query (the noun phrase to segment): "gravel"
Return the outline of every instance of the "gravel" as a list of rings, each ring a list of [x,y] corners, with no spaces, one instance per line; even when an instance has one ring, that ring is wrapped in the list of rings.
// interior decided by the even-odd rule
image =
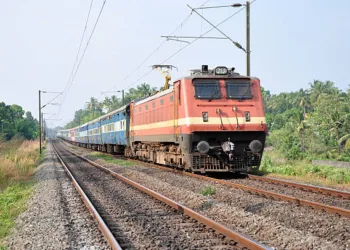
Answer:
[[[235,183],[249,186],[269,191],[275,192],[286,195],[296,197],[298,198],[321,203],[332,206],[334,206],[346,209],[350,209],[350,200],[339,198],[323,195],[301,190],[296,188],[290,187],[285,187],[281,185],[272,184],[265,182],[256,180],[248,179],[236,179],[231,181]]]
[[[321,212],[310,208],[273,200],[244,192],[239,190],[197,179],[154,168],[141,166],[125,167],[107,163],[91,155],[91,151],[69,145],[70,149],[74,149],[77,153],[84,155],[113,170],[191,208],[233,229],[250,236],[260,242],[278,249],[350,249],[350,222],[348,218],[338,216]],[[213,186],[217,193],[209,197],[205,197],[199,193],[204,187],[209,185]]]
[[[73,174],[92,201],[103,218],[112,231],[122,248],[127,249],[185,249],[189,247],[192,249],[207,249],[211,248],[222,249],[239,249],[231,244],[228,240],[222,239],[196,221],[162,203],[155,199],[116,179],[111,175],[102,171],[101,170],[62,150],[60,154],[69,166]]]
[[[100,232],[95,222],[82,202],[77,192],[61,166],[55,158],[50,144],[49,143],[44,161],[38,168],[35,177],[37,182],[34,195],[28,200],[28,209],[16,219],[16,226],[13,232],[5,241],[10,249],[110,249],[106,241]]]

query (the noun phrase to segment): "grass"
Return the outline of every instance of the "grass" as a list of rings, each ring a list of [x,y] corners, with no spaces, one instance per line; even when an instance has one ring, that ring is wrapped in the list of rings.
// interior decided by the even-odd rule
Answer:
[[[118,159],[117,159],[113,157],[113,156],[102,153],[97,152],[93,152],[92,155],[105,161],[106,162],[123,166],[133,166],[136,164],[132,162],[131,161]]]
[[[294,177],[291,179],[305,181],[313,183],[323,184],[328,185],[343,185],[346,187],[350,187],[350,169],[342,168],[337,168],[329,166],[316,166],[312,165],[309,161],[286,161],[279,157],[278,153],[274,152],[266,152],[263,159],[260,169],[264,174],[279,176]]]
[[[24,182],[16,184],[10,185],[4,192],[0,193],[0,239],[1,239],[8,235],[9,231],[15,224],[14,219],[22,212],[26,209],[25,202],[31,195],[33,191],[33,182]]]
[[[15,218],[26,209],[26,201],[32,194],[34,187],[34,182],[30,180],[35,171],[36,166],[42,161],[44,156],[39,156],[39,141],[26,141],[17,139],[6,142],[0,142],[0,249],[6,249],[6,246],[2,246],[1,243],[4,237],[8,235],[11,229],[15,224]]]
[[[215,188],[211,186],[206,186],[200,190],[200,194],[202,194],[204,196],[210,196],[215,194],[216,192]]]
[[[38,163],[43,160],[43,156],[39,156],[39,141],[31,141],[15,140],[13,141],[5,142],[1,143],[0,150],[0,192],[6,188],[9,185],[23,181],[29,180],[33,174]]]

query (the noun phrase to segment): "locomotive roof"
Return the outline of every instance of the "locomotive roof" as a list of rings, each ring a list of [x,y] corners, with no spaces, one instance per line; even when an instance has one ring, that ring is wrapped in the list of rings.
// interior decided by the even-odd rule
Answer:
[[[185,79],[204,78],[214,78],[212,79],[221,78],[231,78],[250,79],[256,79],[256,77],[241,75],[237,72],[233,71],[236,70],[233,68],[227,69],[227,74],[215,74],[216,70],[216,68],[214,69],[209,69],[206,71],[204,71],[200,69],[192,69],[189,74],[177,80]],[[224,67],[216,67],[219,68],[226,68]]]
[[[255,77],[244,76],[240,75],[193,75],[189,76],[186,76],[181,79],[196,79],[200,78],[207,79],[231,79],[235,78],[240,79],[255,79]]]
[[[152,95],[148,97],[142,98],[144,99],[134,101],[134,104],[141,104],[154,99],[165,95],[170,93],[173,92],[173,88],[169,88],[169,89],[162,91],[161,91],[156,94]]]

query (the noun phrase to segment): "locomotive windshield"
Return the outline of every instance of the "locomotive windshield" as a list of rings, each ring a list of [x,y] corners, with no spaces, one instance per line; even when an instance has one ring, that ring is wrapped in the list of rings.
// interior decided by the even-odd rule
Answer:
[[[195,97],[198,99],[221,99],[221,95],[219,82],[218,80],[200,79],[194,79],[193,82],[195,89]]]
[[[252,97],[251,89],[251,85],[249,80],[242,79],[238,79],[236,80],[227,80],[225,81],[227,96],[228,99],[251,99]]]

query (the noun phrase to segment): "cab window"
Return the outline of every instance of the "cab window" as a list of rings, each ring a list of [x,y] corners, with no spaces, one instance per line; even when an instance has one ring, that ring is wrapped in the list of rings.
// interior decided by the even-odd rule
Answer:
[[[195,95],[196,99],[221,99],[221,94],[219,81],[214,79],[213,80],[209,79],[196,79],[192,81],[194,86],[195,91]]]
[[[227,96],[228,99],[252,99],[251,86],[250,80],[242,79],[234,79],[236,80],[230,79],[232,80],[225,80],[225,84],[226,88]]]

